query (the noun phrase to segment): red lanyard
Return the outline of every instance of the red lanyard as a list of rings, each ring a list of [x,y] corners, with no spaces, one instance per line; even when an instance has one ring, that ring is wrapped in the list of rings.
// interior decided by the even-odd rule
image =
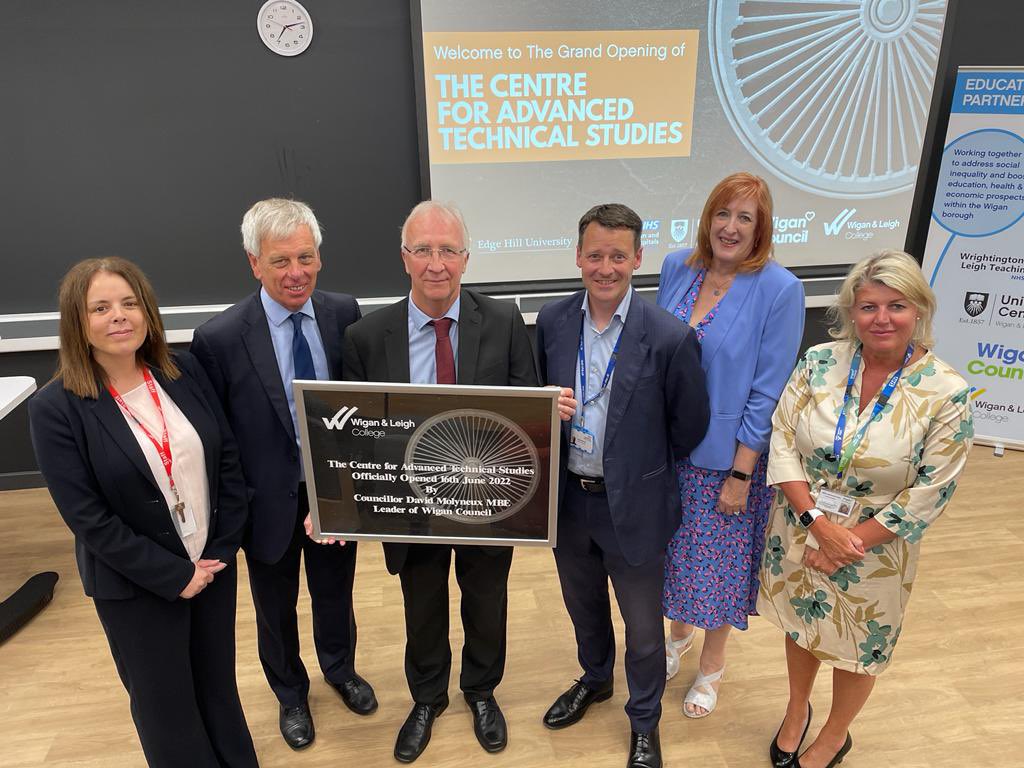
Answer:
[[[162,435],[159,442],[142,422],[132,411],[122,397],[112,385],[108,384],[107,389],[123,412],[133,420],[154,446],[167,474],[171,490],[177,502],[174,509],[184,523],[184,506],[175,485],[172,473],[173,461],[166,422],[155,383],[148,369],[144,368],[143,375],[146,386],[160,416],[162,427]]]

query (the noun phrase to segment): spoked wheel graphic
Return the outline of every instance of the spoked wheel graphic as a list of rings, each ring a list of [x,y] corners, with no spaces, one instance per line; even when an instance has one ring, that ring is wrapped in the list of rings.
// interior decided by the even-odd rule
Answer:
[[[508,419],[497,414],[475,409],[459,409],[438,414],[424,421],[413,434],[406,448],[405,461],[407,465],[434,467],[439,465],[456,466],[464,469],[444,473],[414,469],[407,472],[413,492],[424,501],[444,499],[438,506],[465,510],[467,514],[452,513],[447,516],[451,519],[474,524],[493,522],[511,516],[530,500],[538,486],[540,464],[537,449],[524,430]],[[493,514],[486,516],[472,515],[472,510],[492,509]]]
[[[749,150],[780,176],[801,189],[836,197],[881,197],[911,188],[916,179],[946,10],[946,0],[710,0],[711,63],[718,93],[730,122]]]

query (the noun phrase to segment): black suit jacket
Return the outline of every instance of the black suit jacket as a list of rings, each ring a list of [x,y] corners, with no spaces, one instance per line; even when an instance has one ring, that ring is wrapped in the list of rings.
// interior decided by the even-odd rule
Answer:
[[[680,523],[681,511],[673,460],[685,458],[704,437],[710,416],[699,344],[691,328],[634,292],[624,326],[611,388],[603,446],[604,477],[612,521],[622,553],[631,565],[640,565],[665,548]],[[583,291],[543,306],[537,321],[537,348],[543,382],[574,389],[577,375]],[[565,492],[570,422],[563,422],[560,457],[560,494]]]
[[[191,349],[208,374],[238,441],[242,466],[250,496],[251,532],[245,544],[247,553],[261,562],[274,564],[281,558],[294,532],[300,470],[300,457],[284,387],[277,364],[267,318],[258,291],[205,323],[195,331]],[[314,291],[312,297],[314,312],[326,354],[331,380],[342,378],[342,337],[346,328],[361,317],[358,305],[350,295]]]
[[[175,600],[191,579],[195,570],[174,527],[171,514],[142,451],[117,404],[103,386],[97,399],[81,398],[64,389],[61,380],[54,380],[42,389],[29,404],[31,434],[38,464],[59,512],[75,536],[77,563],[86,594],[101,599],[129,599],[145,589],[168,600]],[[243,537],[247,519],[245,488],[233,436],[207,376],[191,355],[182,351],[174,355],[182,375],[173,382],[154,370],[154,377],[188,419],[203,442],[210,497],[209,535],[202,557],[232,562]]]
[[[517,306],[463,288],[460,297],[458,356],[456,379],[459,384],[502,386],[538,386],[538,378],[528,334]],[[408,322],[408,297],[395,304],[374,312],[347,329],[344,340],[344,375],[346,380],[408,383],[410,378]],[[397,574],[405,560],[409,544],[389,543],[384,545],[385,558],[389,572]],[[484,547],[486,551],[502,552],[501,547]]]

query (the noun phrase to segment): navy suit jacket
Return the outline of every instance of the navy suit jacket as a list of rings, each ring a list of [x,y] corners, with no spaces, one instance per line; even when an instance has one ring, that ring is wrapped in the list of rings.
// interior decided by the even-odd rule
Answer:
[[[242,466],[250,497],[251,531],[245,546],[249,555],[264,563],[276,563],[283,555],[294,533],[300,477],[300,457],[284,386],[281,378],[265,311],[258,291],[205,323],[195,331],[191,349],[207,372],[238,441]],[[314,290],[312,299],[316,320],[324,347],[331,380],[342,379],[342,338],[346,327],[360,318],[359,306],[351,296]]]
[[[626,318],[612,382],[603,445],[604,478],[612,522],[623,555],[630,565],[640,565],[663,551],[679,525],[681,513],[674,461],[686,457],[703,438],[708,425],[709,411],[704,375],[700,361],[700,347],[692,330],[634,292]],[[584,290],[544,306],[537,320],[537,345],[542,381],[564,387],[575,388]],[[566,478],[570,422],[562,422],[559,492],[563,497]]]
[[[706,374],[711,408],[711,425],[705,438],[689,457],[695,465],[706,469],[727,470],[733,466],[737,441],[760,453],[767,448],[771,432],[771,419],[780,396],[793,370],[802,339],[804,316],[804,294],[801,281],[778,263],[771,261],[758,272],[737,274],[729,291],[722,297],[713,321],[708,325],[702,344],[702,364]],[[663,264],[657,303],[671,313],[678,305],[698,273],[685,263],[693,250],[686,249],[668,254]]]
[[[145,590],[174,601],[192,578],[194,567],[173,525],[171,513],[133,433],[115,401],[103,386],[97,399],[82,398],[66,390],[59,378],[46,385],[29,403],[31,433],[37,461],[58,510],[75,537],[76,557],[86,595],[103,599],[128,599]],[[245,488],[235,443],[225,417],[204,371],[186,351],[174,354],[182,375],[173,382],[154,370],[154,377],[196,430],[203,444],[210,497],[209,535],[202,557],[232,562],[242,540],[247,520]]]
[[[537,373],[526,327],[516,306],[462,288],[458,327],[459,337],[456,379],[459,384],[502,386],[538,386]],[[408,319],[408,297],[391,306],[375,311],[348,329],[345,335],[345,376],[346,380],[408,383],[410,378]],[[389,573],[398,573],[406,558],[409,544],[385,543],[384,552]],[[506,549],[501,547],[484,547],[485,551],[498,555]]]

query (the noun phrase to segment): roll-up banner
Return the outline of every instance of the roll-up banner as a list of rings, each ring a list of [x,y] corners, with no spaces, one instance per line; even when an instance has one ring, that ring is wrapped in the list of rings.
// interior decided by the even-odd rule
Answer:
[[[1020,221],[1024,215],[1024,68],[960,67],[958,74],[922,268],[937,296],[939,309],[935,321],[936,353],[960,371],[972,387],[976,437],[983,442],[1024,450],[1024,222]]]

